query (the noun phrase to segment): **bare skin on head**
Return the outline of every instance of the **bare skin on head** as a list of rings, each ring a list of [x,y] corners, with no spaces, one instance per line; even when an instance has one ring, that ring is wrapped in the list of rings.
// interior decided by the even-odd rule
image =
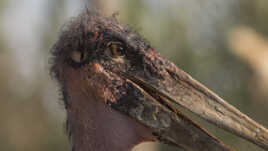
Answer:
[[[85,12],[71,21],[64,28],[58,40],[55,44],[52,50],[53,58],[52,72],[60,84],[67,113],[67,124],[68,130],[74,151],[85,151],[89,150],[100,151],[129,151],[136,145],[145,141],[159,141],[189,150],[222,151],[232,151],[232,149],[211,135],[205,130],[178,111],[176,104],[186,108],[206,120],[222,128],[248,140],[265,149],[268,149],[268,133],[266,129],[227,103],[215,94],[193,79],[186,73],[181,70],[172,63],[164,59],[147,43],[137,34],[125,26],[120,25],[114,18],[107,18],[92,12]]]
[[[65,71],[68,75],[69,80],[65,82],[66,91],[68,95],[64,96],[69,105],[67,106],[68,118],[68,124],[69,130],[71,134],[71,138],[73,145],[74,151],[85,151],[89,150],[104,151],[120,151],[129,150],[136,145],[144,141],[154,140],[154,136],[152,135],[152,131],[148,128],[138,123],[134,120],[123,114],[111,108],[105,104],[104,100],[109,98],[110,96],[109,92],[103,94],[105,88],[100,83],[84,82],[88,75],[83,73],[88,71],[80,72],[81,76],[77,76],[77,70],[70,69]],[[102,74],[102,70],[98,64],[93,64],[92,66],[88,66],[94,73],[91,78],[91,80],[100,82],[104,80]]]

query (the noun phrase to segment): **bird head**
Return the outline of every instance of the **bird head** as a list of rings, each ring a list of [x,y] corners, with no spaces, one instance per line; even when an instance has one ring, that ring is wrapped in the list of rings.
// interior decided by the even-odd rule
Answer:
[[[248,140],[262,147],[267,149],[268,134],[266,129],[239,111],[194,79],[171,62],[165,59],[138,34],[127,26],[120,25],[116,19],[112,17],[104,17],[98,13],[88,12],[84,12],[64,26],[58,40],[52,48],[53,60],[51,71],[59,82],[62,89],[66,108],[75,107],[78,100],[68,99],[80,94],[102,102],[113,109],[121,112],[136,120],[140,123],[150,128],[153,134],[157,139],[166,143],[182,147],[191,150],[197,150],[201,148],[211,148],[211,150],[232,150],[202,128],[179,111],[178,106],[183,107],[204,119],[222,128]]]

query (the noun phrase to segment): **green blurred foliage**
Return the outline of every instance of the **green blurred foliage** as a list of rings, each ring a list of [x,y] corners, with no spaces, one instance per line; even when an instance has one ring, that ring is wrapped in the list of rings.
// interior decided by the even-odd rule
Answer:
[[[222,97],[257,121],[268,127],[268,121],[266,117],[268,106],[267,98],[252,98],[251,94],[253,90],[248,88],[251,86],[249,81],[253,74],[249,66],[240,60],[232,54],[230,48],[227,46],[225,34],[235,24],[244,24],[250,26],[264,35],[268,35],[268,2],[264,0],[248,1],[239,0],[239,10],[235,10],[234,13],[238,13],[235,18],[235,22],[228,22],[228,19],[224,20],[217,24],[219,33],[216,41],[212,41],[215,47],[194,49],[188,36],[189,26],[185,23],[180,10],[173,11],[177,6],[168,7],[162,10],[160,5],[158,10],[153,12],[151,6],[141,0],[131,0],[127,1],[120,1],[120,20],[131,25],[147,39],[164,57],[169,59],[177,64],[181,68],[203,83]],[[32,86],[33,91],[29,92],[26,90],[22,93],[30,93],[27,95],[21,95],[17,89],[25,84],[25,80],[21,77],[20,69],[12,52],[15,52],[7,44],[3,32],[2,24],[0,24],[0,67],[1,71],[0,76],[0,97],[2,105],[0,107],[0,149],[7,151],[20,151],[24,150],[31,151],[66,150],[70,150],[64,130],[63,119],[58,117],[54,117],[47,108],[44,102],[44,98],[45,91],[56,91],[56,88],[49,89],[48,83],[56,82],[48,78],[48,63],[49,50],[53,43],[57,38],[58,32],[66,17],[68,1],[65,0],[47,1],[45,17],[46,24],[42,27],[43,31],[39,34],[41,48],[38,52],[40,58],[46,59],[45,66],[35,66],[37,72],[33,76],[37,77]],[[228,144],[240,150],[249,151],[263,151],[254,145],[221,130],[203,121],[184,110],[185,113],[190,116],[205,127],[211,132]],[[7,8],[8,0],[0,0],[0,19]],[[177,150],[166,146],[160,146],[160,150],[168,151]],[[58,97],[52,97],[54,102],[57,102]],[[204,1],[204,3],[210,3],[210,1]],[[175,12],[181,15],[174,15]]]

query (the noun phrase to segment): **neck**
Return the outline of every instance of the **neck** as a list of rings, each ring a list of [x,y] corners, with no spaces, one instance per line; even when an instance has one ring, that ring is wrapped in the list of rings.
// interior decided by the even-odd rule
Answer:
[[[73,145],[73,150],[76,151],[129,151],[136,145],[140,143],[145,141],[149,141],[154,139],[152,135],[150,130],[138,123],[134,120],[119,112],[114,110],[100,101],[94,100],[90,100],[86,97],[82,98],[80,94],[78,99],[75,95],[71,99],[72,104],[67,111],[68,117],[69,129],[71,133],[71,137]]]

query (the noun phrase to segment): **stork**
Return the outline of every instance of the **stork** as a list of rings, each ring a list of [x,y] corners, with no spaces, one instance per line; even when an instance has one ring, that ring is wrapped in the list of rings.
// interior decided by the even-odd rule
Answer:
[[[124,25],[120,25],[114,17],[107,17],[95,12],[85,11],[65,25],[57,41],[51,50],[53,62],[51,68],[53,75],[58,81],[62,93],[67,115],[67,127],[72,146],[73,151],[129,151],[136,145],[142,142],[151,141],[158,141],[191,151],[232,151],[234,150],[210,134],[203,128],[186,116],[179,110],[178,106],[182,107],[196,114],[202,118],[219,127],[237,135],[255,144],[264,149],[268,150],[268,130],[229,104],[176,66],[171,62],[161,57],[143,38],[128,27]]]

